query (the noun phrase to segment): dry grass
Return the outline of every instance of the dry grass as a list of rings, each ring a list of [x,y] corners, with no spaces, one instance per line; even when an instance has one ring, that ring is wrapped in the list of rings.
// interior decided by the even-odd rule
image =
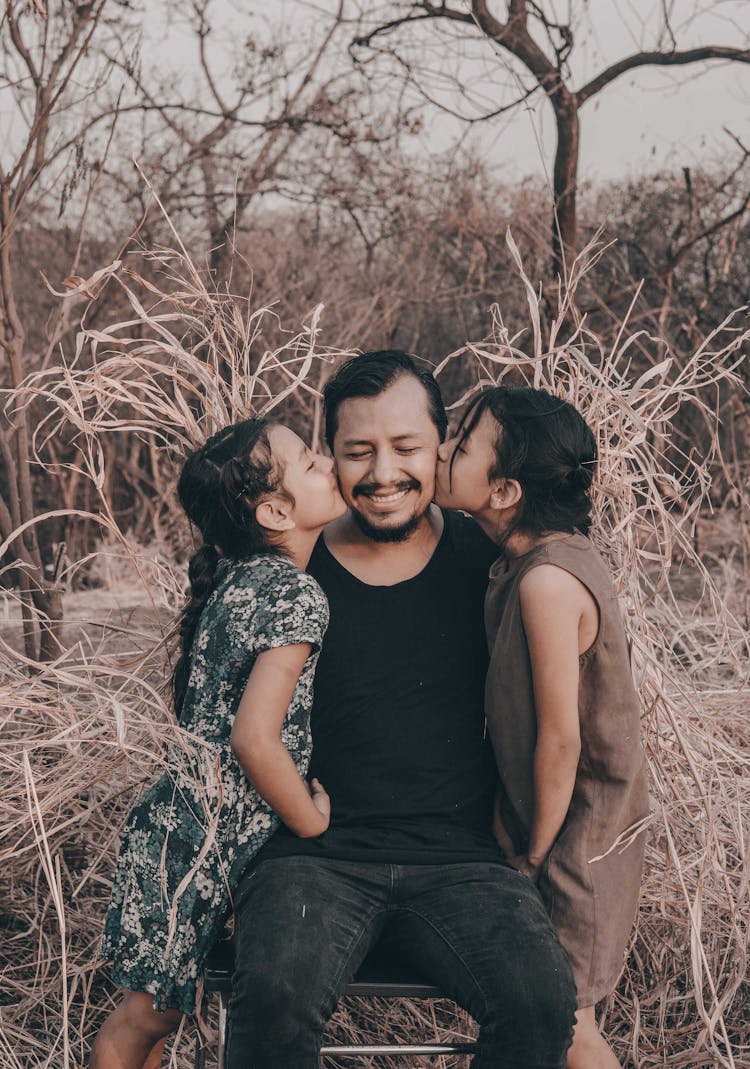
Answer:
[[[115,994],[95,957],[120,826],[138,789],[157,772],[166,743],[177,736],[162,691],[169,617],[179,603],[183,577],[179,540],[151,554],[127,539],[103,494],[106,435],[138,433],[171,457],[229,420],[278,407],[318,437],[320,385],[341,353],[319,346],[319,308],[282,348],[264,349],[264,322],[273,312],[211,293],[183,250],[152,253],[166,277],[159,289],[119,263],[77,287],[95,300],[106,300],[107,286],[121,286],[133,316],[104,330],[82,330],[72,363],[33,377],[9,403],[40,405],[46,414],[35,435],[40,455],[47,434],[77,434],[79,471],[101,491],[97,516],[121,581],[138,590],[150,617],[136,627],[122,624],[115,649],[94,631],[53,664],[33,667],[0,639],[0,874],[4,957],[0,1056],[9,1069],[80,1066],[93,1031]],[[747,662],[746,531],[735,531],[735,552],[725,545],[703,558],[696,549],[696,528],[707,507],[710,473],[720,460],[715,432],[711,455],[698,457],[670,435],[679,410],[692,405],[715,431],[718,392],[729,384],[749,336],[742,311],[723,324],[680,369],[665,358],[640,377],[631,370],[631,354],[652,348],[651,340],[623,329],[615,347],[608,351],[575,315],[574,291],[597,252],[592,246],[578,261],[549,339],[542,336],[538,294],[526,280],[531,327],[524,338],[510,337],[496,307],[490,337],[449,356],[438,372],[475,387],[511,375],[548,387],[578,404],[598,431],[601,463],[595,495],[599,542],[611,561],[631,637],[654,797],[642,901],[628,964],[617,990],[602,1008],[605,1027],[624,1063],[642,1067],[750,1067],[750,1027],[747,1000],[750,750],[745,666]],[[374,1032],[437,1031],[454,1022],[447,1008],[402,1004],[347,1009],[335,1026],[348,1035],[370,1025]],[[190,1065],[190,1025],[172,1055],[174,1065]],[[457,1024],[467,1035],[472,1023],[461,1013]]]

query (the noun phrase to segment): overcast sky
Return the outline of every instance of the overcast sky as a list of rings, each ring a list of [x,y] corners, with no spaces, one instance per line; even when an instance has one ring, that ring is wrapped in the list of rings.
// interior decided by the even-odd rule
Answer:
[[[678,167],[725,160],[739,151],[722,128],[727,127],[750,148],[750,64],[708,63],[677,69],[644,68],[621,77],[586,104],[581,113],[581,176],[587,179],[625,176],[664,166]],[[590,0],[589,6],[596,39],[578,56],[574,71],[578,85],[614,61],[654,42],[649,32],[652,20],[641,27],[640,20],[661,8],[658,0],[633,0],[625,5],[602,0]],[[555,139],[550,107],[542,105],[529,112],[515,114],[513,122],[491,146],[494,154],[508,159],[508,166],[518,174],[533,173],[541,167],[540,143],[545,149],[543,156],[549,162]],[[708,43],[742,47],[750,36],[750,3],[713,4],[713,11],[704,11],[678,37],[680,49]],[[687,0],[677,0],[672,6],[677,24],[697,6]]]
[[[582,111],[581,180],[625,177],[665,166],[694,166],[738,158],[739,151],[722,128],[726,127],[750,146],[750,65],[713,63],[667,70],[643,69],[620,78],[590,101]],[[741,0],[546,0],[544,7],[565,21],[571,12],[579,21],[572,61],[573,82],[578,86],[619,58],[655,44],[662,8],[667,7],[679,49],[707,43],[744,47],[750,39],[750,1]],[[472,139],[495,168],[498,177],[516,180],[529,174],[542,178],[550,168],[555,134],[549,105],[539,96],[533,108],[516,110],[511,117],[476,126]],[[272,15],[284,18],[286,32],[292,37],[304,32],[304,20],[337,7],[337,0],[279,0],[271,6],[263,0],[214,0],[226,33],[237,41]],[[177,60],[187,72],[195,61],[195,40],[170,18],[169,23],[153,25],[149,53],[171,62]],[[498,59],[489,43],[477,36],[473,55],[461,61],[479,98],[494,100],[497,86],[489,83],[490,72],[498,73]],[[428,147],[440,150],[450,143],[458,128],[456,121],[430,113]],[[439,49],[428,60],[439,79]],[[497,0],[493,9],[501,16],[507,5]],[[381,5],[359,3],[369,11]],[[440,39],[429,29],[433,42]],[[458,8],[465,0],[454,0]]]
[[[653,169],[736,163],[741,153],[726,129],[750,148],[750,64],[712,62],[671,69],[645,68],[621,77],[588,102],[581,111],[581,152],[580,181],[630,177]],[[573,84],[577,87],[621,57],[656,45],[661,12],[667,7],[679,49],[707,43],[747,47],[750,40],[750,0],[543,0],[544,7],[563,21],[573,15],[576,44],[571,59]],[[263,38],[264,24],[282,21],[284,38],[293,44],[319,38],[324,15],[337,8],[338,0],[211,0],[213,65],[219,76],[230,69],[232,50],[242,64],[242,43],[249,32]],[[470,140],[499,180],[517,181],[529,175],[538,180],[549,176],[554,145],[554,127],[549,104],[538,94],[533,107],[519,108],[507,116],[472,127]],[[412,41],[412,48],[424,48],[425,66],[430,70],[431,86],[449,105],[464,106],[451,92],[449,75],[458,72],[471,87],[476,107],[495,105],[512,88],[519,69],[479,34],[473,34],[468,54],[459,55],[446,29],[428,22],[419,28],[424,37]],[[191,4],[148,2],[144,6],[144,60],[153,70],[172,71],[178,81],[193,82],[198,68],[196,36],[182,21]],[[425,105],[426,132],[418,145],[424,153],[444,151],[465,126]],[[21,119],[0,102],[0,139],[10,140]],[[350,70],[350,59],[345,46],[354,34],[342,35],[333,63]],[[386,6],[382,1],[347,0],[348,10],[372,11]],[[503,0],[494,0],[492,8],[501,17],[507,8]],[[387,106],[389,82],[384,78],[380,104]],[[456,7],[466,6],[466,0],[452,0]],[[409,43],[400,30],[398,41]]]

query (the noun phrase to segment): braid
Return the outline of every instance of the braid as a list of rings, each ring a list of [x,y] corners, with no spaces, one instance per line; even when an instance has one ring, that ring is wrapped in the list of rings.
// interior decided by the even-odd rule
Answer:
[[[188,570],[190,589],[189,599],[183,611],[180,621],[179,632],[181,640],[181,653],[174,670],[173,679],[173,692],[175,712],[179,721],[181,715],[191,664],[191,651],[201,612],[214,588],[214,581],[220,554],[213,545],[203,545],[190,559]]]

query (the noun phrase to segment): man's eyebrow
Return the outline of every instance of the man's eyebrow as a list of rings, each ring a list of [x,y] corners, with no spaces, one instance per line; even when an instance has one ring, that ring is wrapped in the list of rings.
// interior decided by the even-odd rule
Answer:
[[[402,442],[411,439],[421,439],[423,433],[416,431],[409,432],[394,436],[388,440],[392,442]],[[373,441],[366,439],[362,439],[348,438],[343,440],[343,446],[350,447],[360,445],[371,445]]]

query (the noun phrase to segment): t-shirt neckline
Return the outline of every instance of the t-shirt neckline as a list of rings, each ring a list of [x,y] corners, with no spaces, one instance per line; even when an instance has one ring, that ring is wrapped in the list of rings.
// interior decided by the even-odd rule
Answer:
[[[393,584],[376,584],[368,583],[360,579],[346,568],[335,556],[327,545],[324,531],[319,537],[317,546],[321,547],[324,554],[332,562],[334,567],[358,587],[373,591],[393,591],[404,588],[413,583],[417,582],[425,576],[443,550],[448,538],[448,519],[444,510],[440,510],[443,517],[443,530],[432,553],[420,571],[408,578]]]

